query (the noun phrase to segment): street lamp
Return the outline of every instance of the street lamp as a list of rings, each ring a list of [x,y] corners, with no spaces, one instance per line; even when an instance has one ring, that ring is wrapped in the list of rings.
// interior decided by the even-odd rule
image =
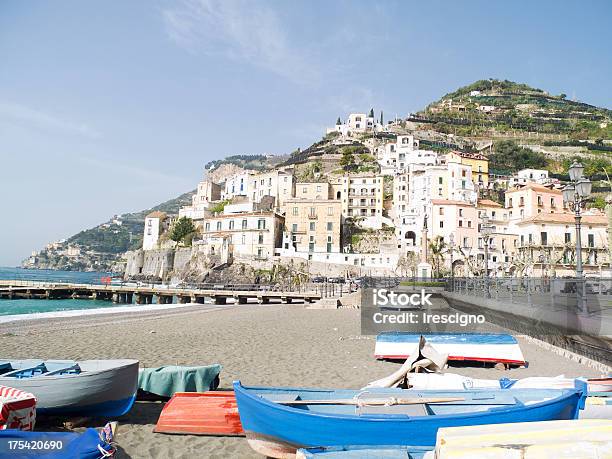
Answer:
[[[481,219],[480,232],[483,237],[484,247],[485,252],[484,257],[484,265],[485,267],[483,275],[485,280],[487,297],[489,297],[488,270],[488,253],[490,238],[492,231],[492,226],[489,222],[489,218],[487,212],[483,211],[481,215]]]
[[[592,185],[591,181],[583,176],[584,168],[580,163],[574,162],[569,169],[570,183],[563,188],[563,199],[570,209],[574,210],[576,233],[576,287],[578,307],[581,312],[585,312],[587,300],[582,262],[581,231],[581,210],[587,201],[591,193]]]

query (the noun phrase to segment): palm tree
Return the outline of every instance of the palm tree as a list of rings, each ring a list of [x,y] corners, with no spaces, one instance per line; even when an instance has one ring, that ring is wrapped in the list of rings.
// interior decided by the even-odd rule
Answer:
[[[436,273],[436,277],[441,277],[441,267],[446,249],[446,243],[442,237],[439,237],[429,243],[430,256],[434,270]]]

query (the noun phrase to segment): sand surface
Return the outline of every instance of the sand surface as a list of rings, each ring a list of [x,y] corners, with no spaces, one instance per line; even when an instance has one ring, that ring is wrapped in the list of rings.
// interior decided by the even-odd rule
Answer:
[[[274,385],[358,388],[375,379],[388,375],[398,368],[398,364],[376,361],[373,357],[375,338],[360,335],[360,311],[353,309],[327,310],[309,310],[300,305],[245,305],[220,308],[204,305],[179,310],[152,312],[145,314],[122,314],[30,322],[24,321],[0,325],[0,346],[5,357],[81,359],[134,358],[149,367],[167,364],[196,365],[219,363],[223,365],[220,388],[230,388],[233,380],[239,379],[246,385]],[[252,451],[244,438],[229,438],[156,434],[152,431],[163,406],[162,402],[137,402],[131,412],[118,419],[120,425],[117,439],[120,449],[119,457],[146,458],[234,458],[261,457]],[[542,376],[598,376],[598,372],[590,367],[571,361],[520,338],[521,348],[530,365],[526,368],[503,371],[492,368],[453,368],[448,371],[479,378]],[[101,425],[101,421],[93,421],[88,426]]]

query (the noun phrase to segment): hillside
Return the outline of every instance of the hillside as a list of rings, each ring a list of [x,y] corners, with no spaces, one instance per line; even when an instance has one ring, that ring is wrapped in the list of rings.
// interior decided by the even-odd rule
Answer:
[[[294,166],[299,180],[319,180],[324,173],[363,172],[377,171],[378,166],[372,153],[376,147],[400,134],[412,134],[421,141],[422,148],[445,152],[450,150],[481,151],[489,155],[491,173],[510,174],[521,168],[546,168],[557,178],[565,179],[570,162],[577,158],[584,164],[586,173],[594,179],[594,190],[604,192],[606,173],[612,177],[612,110],[567,99],[566,94],[552,95],[540,89],[506,80],[478,80],[447,94],[415,114],[387,125],[386,132],[354,134],[345,139],[337,133],[327,134],[307,148],[284,155],[234,155],[206,163],[207,174],[217,182],[240,170],[263,171],[282,166]],[[147,210],[121,215],[91,229],[82,231],[63,242],[40,252],[37,257],[25,261],[24,266],[30,267],[64,269],[111,269],[124,252],[141,246],[145,214],[156,209],[175,215],[181,206],[190,204],[191,191]],[[602,206],[603,198],[598,196],[598,206]]]
[[[55,243],[39,252],[37,256],[24,261],[23,266],[30,268],[48,269],[109,271],[113,269],[125,251],[141,247],[144,228],[144,218],[148,213],[157,210],[172,214],[177,214],[180,207],[191,204],[191,196],[195,191],[191,191],[146,210],[115,216],[106,222],[89,229],[84,230],[59,243]]]
[[[552,95],[540,89],[509,81],[491,79],[478,81],[445,95],[439,100],[431,104],[413,117],[414,121],[433,124],[436,130],[467,136],[479,136],[483,135],[496,136],[518,131],[533,132],[555,136],[560,140],[612,139],[612,110],[568,99],[566,94]]]

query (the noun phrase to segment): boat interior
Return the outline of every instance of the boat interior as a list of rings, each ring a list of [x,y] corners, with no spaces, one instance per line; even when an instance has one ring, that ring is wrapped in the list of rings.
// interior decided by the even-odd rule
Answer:
[[[323,414],[367,415],[429,416],[504,410],[514,406],[518,407],[531,405],[562,396],[566,392],[562,390],[537,389],[537,390],[524,389],[496,391],[483,390],[469,391],[421,391],[390,389],[359,391],[315,391],[275,392],[258,389],[251,392],[272,402],[279,403],[292,408]],[[308,405],[308,401],[315,402]],[[418,402],[423,398],[423,403]]]
[[[34,360],[30,361],[0,361],[0,377],[8,377],[18,379],[30,378],[40,376],[52,376],[73,375],[81,373],[81,369],[78,363],[74,361],[51,361]]]

